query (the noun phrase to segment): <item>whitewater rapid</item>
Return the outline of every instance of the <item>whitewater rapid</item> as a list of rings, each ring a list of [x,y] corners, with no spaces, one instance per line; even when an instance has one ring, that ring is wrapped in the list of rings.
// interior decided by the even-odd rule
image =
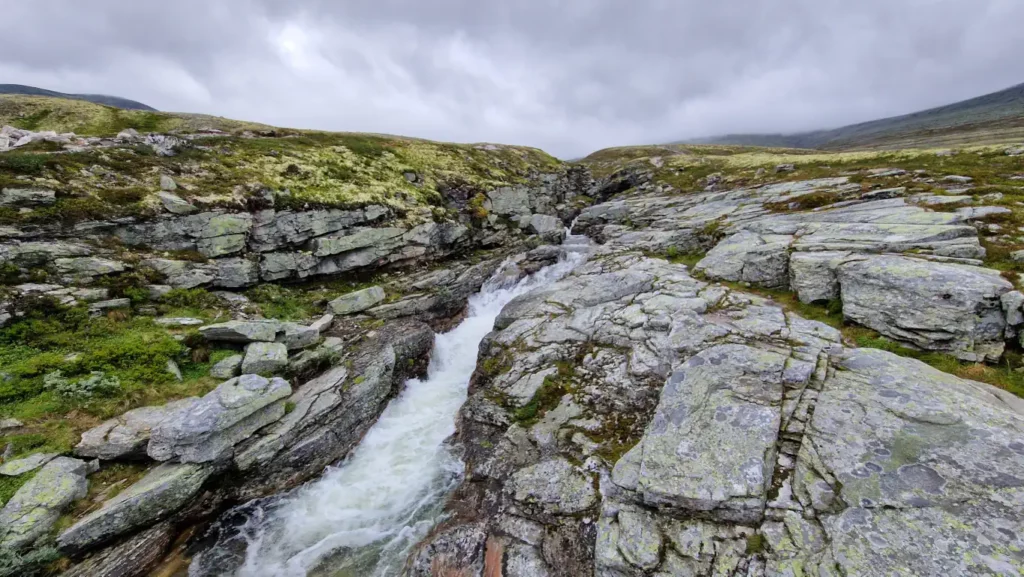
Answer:
[[[464,466],[444,443],[455,431],[455,416],[467,397],[468,384],[475,367],[479,342],[492,330],[495,319],[505,305],[515,297],[561,279],[585,259],[586,238],[569,236],[562,260],[514,283],[503,266],[469,301],[467,318],[450,332],[436,335],[426,379],[408,379],[399,396],[392,401],[352,454],[338,466],[329,468],[322,477],[284,496],[244,506],[244,521],[228,540],[244,546],[244,560],[235,574],[239,577],[297,577],[309,575],[390,577],[399,573],[411,549],[441,520],[444,501],[460,480]],[[194,561],[189,575],[208,575],[219,548],[229,548],[223,541]]]

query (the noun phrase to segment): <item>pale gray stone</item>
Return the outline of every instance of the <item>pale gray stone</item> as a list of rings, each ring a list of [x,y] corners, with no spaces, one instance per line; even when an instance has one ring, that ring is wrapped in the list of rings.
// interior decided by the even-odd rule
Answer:
[[[36,453],[23,458],[11,461],[4,462],[0,467],[0,475],[7,476],[18,476],[32,471],[38,469],[60,455],[57,453]]]
[[[276,373],[286,367],[288,363],[288,349],[284,343],[273,343],[255,342],[247,345],[240,372],[247,375]]]
[[[17,189],[5,188],[0,191],[0,207],[31,207],[51,205],[56,202],[55,192],[53,190],[35,189]]]
[[[158,197],[165,210],[173,214],[180,215],[187,215],[192,214],[198,211],[196,207],[176,194],[165,191],[158,192]]]
[[[218,341],[239,343],[262,342],[275,342],[278,334],[284,331],[281,321],[267,320],[256,320],[254,321],[235,321],[205,326],[200,329],[200,333],[209,341]]]
[[[515,500],[525,504],[535,505],[547,512],[555,514],[575,514],[592,507],[597,501],[597,496],[589,476],[564,459],[556,458],[520,470],[512,475],[509,487]]]
[[[284,414],[284,399],[291,394],[291,386],[281,378],[270,379],[249,374],[225,382],[201,399],[191,399],[172,412],[153,429],[146,453],[155,460],[164,461],[176,458],[185,463],[212,462],[230,454],[235,444],[247,438],[256,430],[281,418]]]
[[[329,306],[333,313],[340,315],[352,314],[364,311],[380,303],[385,300],[386,294],[383,288],[379,286],[375,286],[369,288],[346,294],[330,302]]]

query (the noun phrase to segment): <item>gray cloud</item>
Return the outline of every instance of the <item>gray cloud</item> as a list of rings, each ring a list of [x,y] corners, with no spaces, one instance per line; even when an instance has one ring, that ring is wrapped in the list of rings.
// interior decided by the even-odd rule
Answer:
[[[383,0],[182,0],[158,3],[129,0],[0,0],[6,47],[0,54],[0,80],[75,92],[103,92],[144,101],[161,109],[208,113],[295,127],[383,132],[457,141],[492,141],[539,146],[561,157],[578,156],[605,146],[659,142],[731,132],[791,131],[836,126],[924,108],[978,95],[1024,81],[1023,4],[1017,0],[799,0],[708,2],[701,0],[521,0],[514,2]]]

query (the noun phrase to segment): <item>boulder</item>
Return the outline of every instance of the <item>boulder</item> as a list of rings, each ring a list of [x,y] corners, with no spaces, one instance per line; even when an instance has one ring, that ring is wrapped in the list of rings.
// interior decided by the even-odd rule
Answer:
[[[79,555],[118,537],[152,525],[166,518],[190,502],[213,472],[210,466],[191,464],[173,464],[165,463],[154,468],[141,479],[104,504],[100,509],[86,516],[58,536],[57,543],[59,548],[65,555]]]
[[[202,463],[215,461],[231,454],[233,447],[259,429],[281,418],[284,414],[284,401],[291,393],[291,388],[287,381],[279,378],[268,379],[257,375],[248,374],[223,382],[216,389],[200,399],[189,399],[173,411],[152,431],[147,450],[148,456],[160,462],[176,458],[182,463]]]
[[[36,453],[24,458],[5,462],[0,467],[0,475],[5,476],[18,476],[38,469],[59,456],[59,453]]]
[[[274,342],[277,338],[278,333],[284,330],[281,322],[270,320],[257,320],[255,321],[235,321],[205,326],[200,329],[200,333],[209,341],[231,342],[238,343],[265,342]]]
[[[165,191],[158,192],[158,197],[165,210],[173,214],[180,215],[187,215],[192,214],[198,211],[196,207],[187,201],[175,194]]]
[[[787,288],[789,279],[789,249],[794,237],[787,235],[760,235],[746,230],[725,239],[714,248],[696,265],[695,270],[715,279],[737,282],[746,282],[769,288]]]
[[[354,314],[369,309],[385,300],[386,294],[383,288],[379,286],[374,286],[369,288],[346,294],[330,302],[329,306],[333,313],[340,315]]]
[[[873,256],[839,266],[838,273],[844,316],[848,319],[873,329],[889,337],[926,350],[946,351],[968,361],[998,360],[1002,354],[1006,321],[1000,300],[1002,295],[1013,290],[1013,285],[1000,276],[998,271],[971,266],[933,262],[898,256]]]
[[[289,351],[302,349],[316,344],[320,338],[320,332],[317,328],[310,326],[306,326],[294,323],[282,323],[283,332],[278,334],[277,342],[285,344]]]
[[[510,217],[530,215],[531,210],[529,192],[525,187],[503,187],[490,192],[487,195],[490,204],[489,211],[497,215]]]
[[[230,379],[239,375],[240,370],[243,360],[243,355],[233,355],[216,363],[210,370],[210,376],[215,378]]]
[[[64,457],[58,457],[46,464],[35,476],[22,486],[0,511],[0,548],[19,549],[29,546],[49,532],[57,522],[62,512],[75,501],[86,496],[88,487],[86,464],[80,460]]]
[[[267,374],[277,373],[288,365],[288,347],[282,343],[271,343],[255,342],[247,345],[241,368],[241,372],[246,375]]]
[[[160,175],[160,186],[161,190],[166,191],[173,191],[178,188],[176,183],[173,178],[168,175]]]
[[[75,448],[76,456],[97,458],[108,460],[131,459],[144,459],[152,431],[168,416],[180,408],[190,406],[191,402],[187,400],[176,401],[163,406],[144,407],[131,410],[118,417],[109,420],[82,434],[81,441]]]

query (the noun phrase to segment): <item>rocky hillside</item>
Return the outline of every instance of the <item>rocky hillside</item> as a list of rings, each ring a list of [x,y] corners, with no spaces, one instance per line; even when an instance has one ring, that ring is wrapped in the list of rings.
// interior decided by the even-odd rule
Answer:
[[[26,125],[24,110],[0,135],[0,444],[0,575],[177,575],[209,544],[211,523],[234,505],[297,487],[348,455],[409,377],[424,375],[435,335],[461,320],[468,299],[491,277],[510,282],[558,260],[566,223],[597,241],[587,261],[562,280],[511,300],[485,339],[454,440],[467,467],[446,519],[410,557],[405,573],[418,576],[977,575],[1024,573],[1024,376],[1020,340],[1024,334],[1024,154],[1006,147],[833,154],[757,148],[678,146],[611,149],[569,166],[535,149],[493,145],[456,145],[377,135],[302,132],[241,125],[148,127],[70,118],[60,129]]]

